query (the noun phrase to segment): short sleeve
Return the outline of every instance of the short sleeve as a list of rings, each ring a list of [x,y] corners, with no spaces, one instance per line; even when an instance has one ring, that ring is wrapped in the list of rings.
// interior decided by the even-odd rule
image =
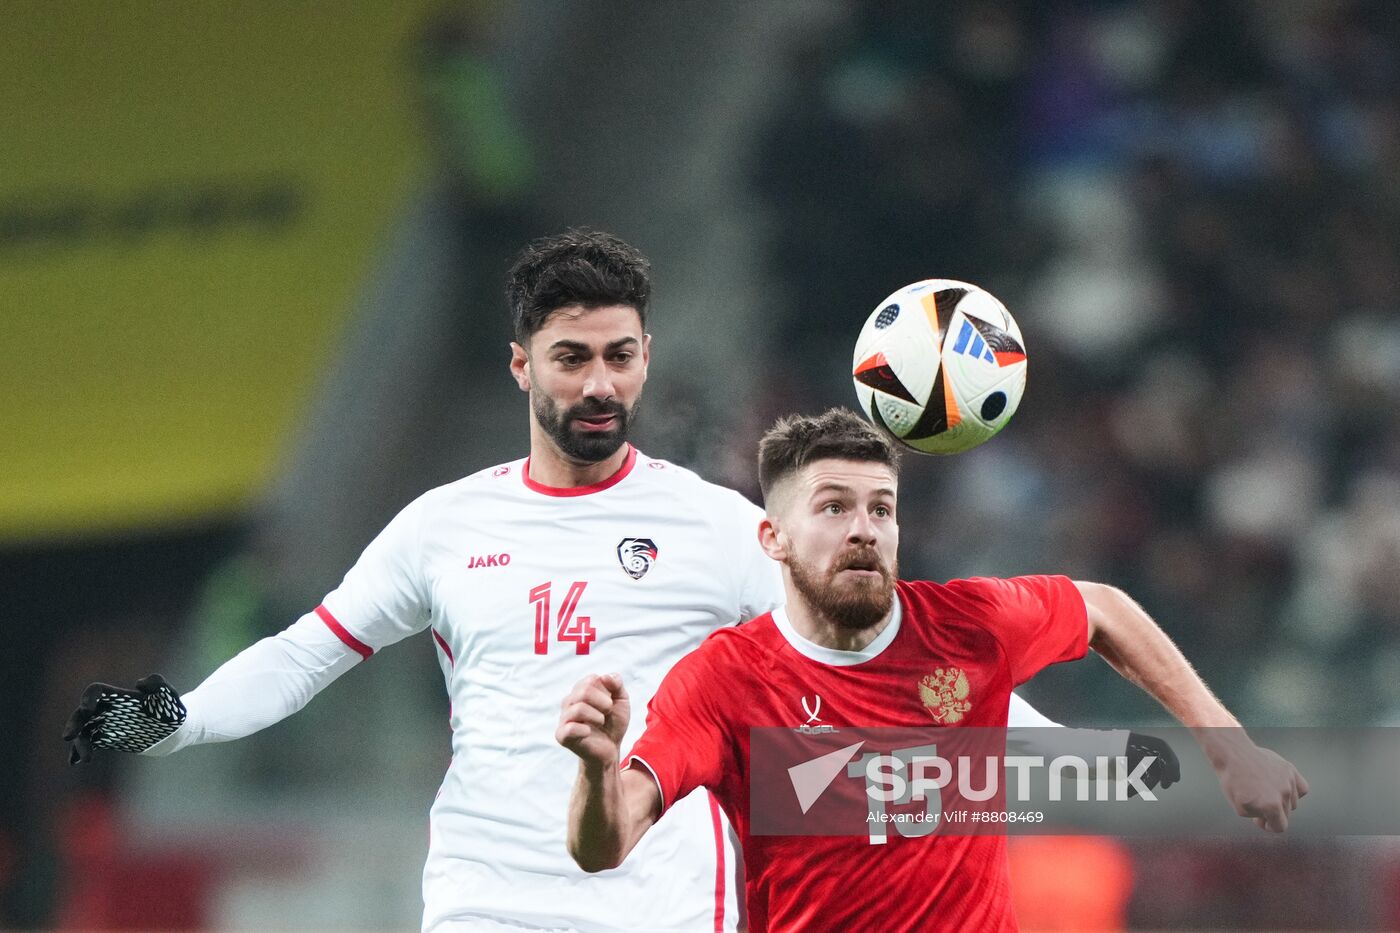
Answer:
[[[430,621],[430,607],[423,579],[420,540],[425,511],[425,497],[420,497],[400,512],[368,546],[337,588],[326,596],[315,613],[347,645],[365,657],[377,650],[425,629]]]
[[[661,791],[663,812],[699,787],[717,787],[723,776],[735,767],[729,741],[716,708],[713,684],[725,682],[710,665],[709,653],[703,646],[681,659],[666,676],[648,706],[646,728],[624,761],[624,767],[644,767],[655,779]]]
[[[1003,579],[983,578],[964,582],[978,590],[977,595],[986,600],[988,613],[987,624],[1002,644],[1008,658],[1014,685],[1024,683],[1042,669],[1052,664],[1083,658],[1088,649],[1087,636],[1088,628],[1087,611],[1081,594],[1068,577],[1054,575],[1038,575]]]

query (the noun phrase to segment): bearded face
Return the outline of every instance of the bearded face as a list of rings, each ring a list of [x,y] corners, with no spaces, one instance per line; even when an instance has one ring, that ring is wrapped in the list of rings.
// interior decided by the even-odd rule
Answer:
[[[789,603],[801,603],[818,626],[847,644],[857,644],[889,617],[894,605],[899,531],[896,519],[897,479],[893,467],[885,461],[835,456],[819,458],[782,477],[767,490],[768,515],[760,525],[759,540],[768,555],[786,565]]]
[[[563,407],[553,398],[541,392],[531,392],[531,404],[537,421],[566,457],[581,463],[595,463],[607,459],[627,441],[630,428],[637,411],[639,401],[629,408],[614,399],[585,398],[571,406]]]
[[[897,559],[887,566],[873,547],[854,547],[838,554],[824,566],[795,554],[790,557],[788,564],[794,586],[812,608],[840,627],[855,631],[871,628],[887,616],[893,605],[895,580],[898,574]]]
[[[529,393],[533,421],[562,458],[579,466],[599,463],[616,454],[628,440],[646,378],[650,338],[642,332],[640,313],[631,306],[611,305],[598,307],[568,306],[551,313],[543,325],[528,339],[528,347],[513,342],[510,369],[520,388]]]

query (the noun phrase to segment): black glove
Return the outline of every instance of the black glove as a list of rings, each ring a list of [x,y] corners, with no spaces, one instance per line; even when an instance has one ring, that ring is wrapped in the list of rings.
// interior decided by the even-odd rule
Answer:
[[[69,719],[62,738],[71,743],[69,764],[90,761],[95,748],[137,753],[144,751],[176,731],[186,720],[186,710],[177,692],[157,673],[139,680],[134,691],[102,683],[92,683],[85,689],[78,707]]]
[[[1130,732],[1125,753],[1130,774],[1144,758],[1152,757],[1156,759],[1147,768],[1140,779],[1142,784],[1150,790],[1161,786],[1164,790],[1180,780],[1180,764],[1177,755],[1165,740],[1155,736]],[[1136,796],[1136,788],[1130,784],[1127,791],[1129,797]]]

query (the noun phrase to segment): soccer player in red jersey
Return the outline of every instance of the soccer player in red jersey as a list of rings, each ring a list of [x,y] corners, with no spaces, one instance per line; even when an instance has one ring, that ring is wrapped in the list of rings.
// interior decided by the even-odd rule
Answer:
[[[624,761],[620,747],[632,711],[620,674],[585,677],[564,700],[556,739],[582,759],[568,812],[568,841],[574,859],[589,872],[616,867],[667,809],[699,786],[712,790],[740,834],[746,865],[750,929],[1014,930],[1004,835],[927,835],[876,846],[857,836],[760,836],[750,832],[750,728],[792,726],[799,699],[821,696],[820,720],[837,727],[928,726],[930,719],[919,684],[935,668],[960,670],[968,687],[959,691],[957,727],[1003,727],[1011,690],[1047,665],[1082,658],[1091,646],[1124,676],[1147,691],[1195,733],[1235,811],[1274,831],[1282,831],[1308,784],[1288,761],[1253,744],[1165,634],[1135,602],[1114,587],[1053,576],[961,580],[943,584],[897,580],[897,454],[891,442],[852,412],[835,409],[820,416],[781,420],[762,440],[759,459],[766,514],[757,531],[764,550],[782,565],[787,604],[744,625],[717,631],[672,669],[650,702],[645,732]]]

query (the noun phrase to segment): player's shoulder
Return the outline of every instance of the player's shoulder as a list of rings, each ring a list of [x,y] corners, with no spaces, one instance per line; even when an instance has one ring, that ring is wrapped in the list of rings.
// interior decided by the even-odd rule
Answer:
[[[482,496],[494,498],[523,487],[523,474],[526,458],[516,460],[484,468],[453,481],[432,488],[421,494],[415,502],[422,502],[440,506],[454,500]]]
[[[422,527],[434,525],[433,519],[441,519],[463,508],[479,511],[484,503],[499,503],[509,498],[506,491],[512,487],[509,481],[513,478],[517,486],[521,485],[520,474],[525,461],[523,459],[483,469],[456,480],[433,487],[419,494],[399,511],[393,523],[403,526]]]
[[[944,581],[899,579],[898,585],[921,593],[940,594],[950,598],[988,598],[1012,588],[1041,585],[1064,578],[1054,574],[1031,574],[1004,577],[988,576],[972,576]]]
[[[993,598],[1002,581],[996,578],[986,577],[954,578],[946,581],[900,579],[897,583],[898,588],[905,594],[924,600],[944,602],[971,601],[985,601]]]
[[[462,478],[437,488],[444,490],[492,489],[504,486],[513,486],[524,485],[524,472],[528,458],[522,458],[483,468]]]
[[[924,610],[936,613],[963,610],[974,616],[995,608],[1028,601],[1039,602],[1060,598],[1074,587],[1074,583],[1065,576],[1050,574],[1034,574],[1014,577],[969,577],[940,582],[924,580],[900,580],[897,584],[907,603],[916,611]]]
[[[640,479],[652,488],[668,491],[681,501],[692,503],[697,509],[712,513],[717,511],[721,514],[738,513],[747,516],[762,511],[739,491],[705,479],[693,470],[663,459],[651,457],[638,451],[636,470]]]
[[[717,629],[707,636],[697,650],[713,661],[721,663],[739,662],[750,666],[762,659],[770,657],[782,648],[786,643],[770,611],[751,620]]]
[[[951,579],[943,582],[931,580],[897,580],[897,586],[903,594],[914,597],[921,601],[929,601],[943,603],[972,602],[985,602],[994,600],[1009,580],[991,577],[968,577]]]
[[[652,484],[688,490],[724,489],[706,480],[693,470],[665,459],[652,457],[638,449],[635,464],[635,470],[638,478]]]

